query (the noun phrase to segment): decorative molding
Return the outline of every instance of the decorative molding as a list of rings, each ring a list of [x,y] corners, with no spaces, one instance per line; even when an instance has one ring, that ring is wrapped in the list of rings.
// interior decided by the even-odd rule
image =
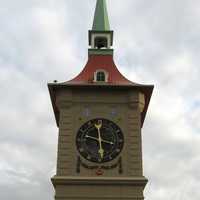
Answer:
[[[83,197],[82,195],[81,199],[84,200],[89,200],[87,199],[95,200],[99,200],[106,199],[110,200],[117,199],[121,200],[122,198],[122,197],[120,196],[116,196],[112,195],[114,196],[98,196],[100,197],[96,196],[85,196]],[[65,200],[69,199],[70,200],[74,199],[76,200],[81,198],[78,196],[62,196],[56,195],[55,197],[59,199],[63,199]],[[127,199],[134,200],[144,200],[144,197],[142,196],[137,197],[133,196],[129,196],[131,195],[127,196],[123,197],[123,198],[124,199],[129,200]]]
[[[148,181],[144,176],[132,177],[81,177],[63,176],[55,176],[51,179],[54,186],[59,185],[116,185],[121,186],[123,185],[128,186],[126,185],[135,186],[140,186],[144,187],[147,183]]]
[[[122,162],[122,158],[120,157],[116,163],[109,165],[89,165],[85,163],[81,160],[80,156],[77,157],[77,161],[76,172],[79,173],[80,173],[80,168],[81,166],[87,169],[99,169],[108,170],[113,169],[117,167],[118,167],[118,171],[120,175],[121,174],[123,173]]]
[[[92,49],[88,49],[88,53],[89,57],[91,55],[113,55],[113,49],[98,49],[90,48]]]

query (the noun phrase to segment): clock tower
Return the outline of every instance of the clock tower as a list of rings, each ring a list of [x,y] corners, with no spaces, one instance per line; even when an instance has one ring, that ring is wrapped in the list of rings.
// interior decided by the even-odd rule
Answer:
[[[141,131],[145,118],[153,89],[153,85],[144,85],[129,81],[118,70],[113,59],[113,32],[110,28],[106,4],[106,0],[97,0],[92,30],[89,30],[89,39],[88,60],[86,65],[80,74],[71,80],[61,83],[54,82],[48,84],[49,91],[57,125],[59,129],[58,143],[57,166],[56,175],[51,179],[55,189],[55,200],[115,200],[119,199],[124,200],[140,200],[144,199],[143,193],[147,180],[143,175],[142,158],[142,148]]]

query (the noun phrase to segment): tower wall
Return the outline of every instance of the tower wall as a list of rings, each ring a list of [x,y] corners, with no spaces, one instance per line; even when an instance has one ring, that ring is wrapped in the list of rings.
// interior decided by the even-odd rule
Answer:
[[[59,129],[58,157],[57,166],[57,174],[52,180],[55,187],[57,200],[64,199],[130,199],[130,198],[139,200],[143,198],[143,190],[147,180],[143,177],[142,166],[141,135],[141,110],[144,104],[144,99],[142,94],[138,90],[122,89],[115,89],[103,88],[90,89],[62,89],[57,93],[56,102],[60,112]],[[109,119],[117,124],[121,128],[124,135],[124,148],[120,155],[115,159],[107,163],[100,164],[91,162],[86,160],[79,155],[76,146],[76,135],[81,125],[90,120],[99,117]],[[103,172],[101,175],[97,175],[98,169],[97,167],[101,167]],[[107,166],[107,169],[102,168]]]

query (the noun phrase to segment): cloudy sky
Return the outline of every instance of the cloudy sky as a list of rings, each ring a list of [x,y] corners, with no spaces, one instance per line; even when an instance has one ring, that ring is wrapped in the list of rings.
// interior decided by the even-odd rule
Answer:
[[[16,0],[0,0],[0,108],[0,199],[11,200],[53,199],[54,192],[49,178],[54,175],[56,165],[57,131],[46,83],[56,79],[60,81],[69,80],[79,73],[87,61],[87,31],[91,28],[96,0]],[[200,0],[107,0],[111,26],[115,33],[114,41],[115,61],[120,71],[130,80],[141,83],[154,84],[155,88],[143,131],[144,175],[150,180],[145,190],[146,200],[189,200],[200,200],[200,194],[199,188],[200,182],[200,122],[200,88],[199,84],[200,72],[199,60],[200,56]]]

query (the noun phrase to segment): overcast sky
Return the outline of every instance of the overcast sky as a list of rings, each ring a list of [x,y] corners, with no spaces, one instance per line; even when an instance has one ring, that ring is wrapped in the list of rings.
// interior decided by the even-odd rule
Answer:
[[[0,0],[0,131],[0,199],[9,200],[42,200],[46,199],[53,200],[54,191],[49,178],[55,174],[57,143],[57,130],[46,83],[55,80],[63,81],[71,79],[81,71],[87,60],[88,37],[87,32],[92,25],[96,0],[16,0]],[[144,175],[148,178],[149,182],[145,190],[146,200],[200,200],[200,194],[200,107],[200,68],[199,64],[200,54],[200,0],[108,0],[108,7],[111,27],[115,32],[114,37],[115,61],[120,71],[132,81],[147,84],[154,84],[155,88],[147,115],[143,130]]]

